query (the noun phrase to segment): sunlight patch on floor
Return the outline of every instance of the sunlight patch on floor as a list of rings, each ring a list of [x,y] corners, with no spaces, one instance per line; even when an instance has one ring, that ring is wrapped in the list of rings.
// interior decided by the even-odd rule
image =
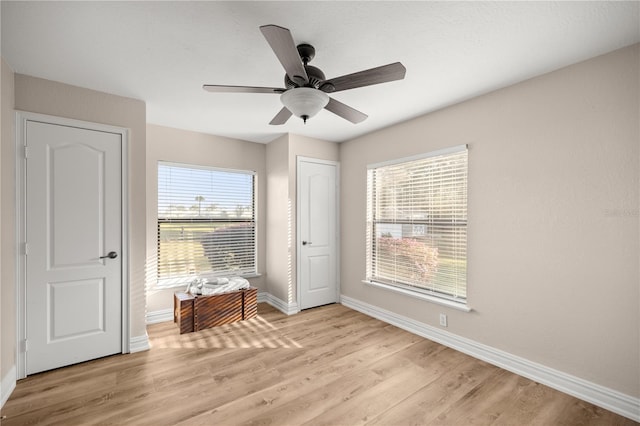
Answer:
[[[256,348],[275,349],[279,348],[292,349],[299,349],[303,347],[297,342],[281,334],[278,328],[259,315],[255,318],[195,332],[180,335],[176,326],[170,335],[164,334],[160,337],[150,337],[150,342],[153,349],[160,348],[185,349],[221,349]]]

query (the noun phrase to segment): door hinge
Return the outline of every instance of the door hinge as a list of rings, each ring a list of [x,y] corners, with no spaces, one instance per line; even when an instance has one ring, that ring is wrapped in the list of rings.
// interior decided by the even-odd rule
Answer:
[[[27,159],[28,157],[28,146],[24,146],[24,158]]]
[[[28,255],[29,253],[29,248],[28,243],[24,243],[24,255]]]
[[[22,352],[25,352],[25,354],[28,350],[28,340],[26,339],[22,341]]]

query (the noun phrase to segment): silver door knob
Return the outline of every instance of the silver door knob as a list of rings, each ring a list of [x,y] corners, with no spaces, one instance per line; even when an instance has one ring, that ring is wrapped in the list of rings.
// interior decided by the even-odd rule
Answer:
[[[100,259],[104,259],[106,258],[113,259],[117,258],[118,254],[116,253],[118,252],[112,251],[107,254],[108,255],[102,256],[100,256]]]

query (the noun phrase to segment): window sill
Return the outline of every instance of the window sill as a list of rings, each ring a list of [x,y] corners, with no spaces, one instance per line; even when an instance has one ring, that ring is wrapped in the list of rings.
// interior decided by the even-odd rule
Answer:
[[[415,298],[448,307],[465,312],[471,312],[472,309],[464,303],[457,302],[418,292],[373,281],[363,280],[362,282],[368,285],[398,293]]]

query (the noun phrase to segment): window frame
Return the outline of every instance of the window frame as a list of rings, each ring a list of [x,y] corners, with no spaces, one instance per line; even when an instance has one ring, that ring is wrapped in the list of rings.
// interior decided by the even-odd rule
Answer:
[[[156,169],[158,173],[161,166],[226,173],[232,173],[251,176],[252,180],[251,191],[251,205],[252,215],[251,219],[214,217],[210,218],[162,218],[159,211],[161,191],[158,187],[160,183],[159,177],[156,183],[157,188],[156,205],[157,209],[156,220],[156,254],[155,289],[165,289],[183,286],[199,275],[215,276],[238,276],[249,278],[261,276],[258,270],[258,228],[257,193],[258,183],[257,171],[226,168],[194,164],[165,161],[158,161]],[[244,270],[241,274],[233,270],[221,271],[202,271],[197,274],[171,277],[160,277],[160,258],[161,254],[160,247],[160,230],[161,224],[174,223],[196,224],[217,223],[240,224],[250,222],[253,227],[253,248],[252,252],[253,260],[253,269],[250,271]]]
[[[420,299],[425,300],[467,312],[471,310],[467,304],[468,276],[466,269],[468,261],[468,238],[467,234],[468,224],[468,146],[464,144],[412,156],[371,164],[367,165],[366,238],[366,276],[363,283],[376,287],[392,291]],[[376,225],[387,223],[392,223],[396,225],[420,225],[422,221],[418,219],[377,220],[375,216],[376,204],[376,191],[381,189],[375,187],[375,180],[370,176],[371,172],[390,166],[395,166],[440,156],[447,156],[465,152],[464,190],[464,222],[457,226],[464,226],[464,245],[465,249],[464,260],[465,264],[464,283],[465,297],[456,297],[455,295],[435,290],[417,287],[418,283],[414,285],[397,281],[395,282],[376,275],[376,256],[377,232]]]

